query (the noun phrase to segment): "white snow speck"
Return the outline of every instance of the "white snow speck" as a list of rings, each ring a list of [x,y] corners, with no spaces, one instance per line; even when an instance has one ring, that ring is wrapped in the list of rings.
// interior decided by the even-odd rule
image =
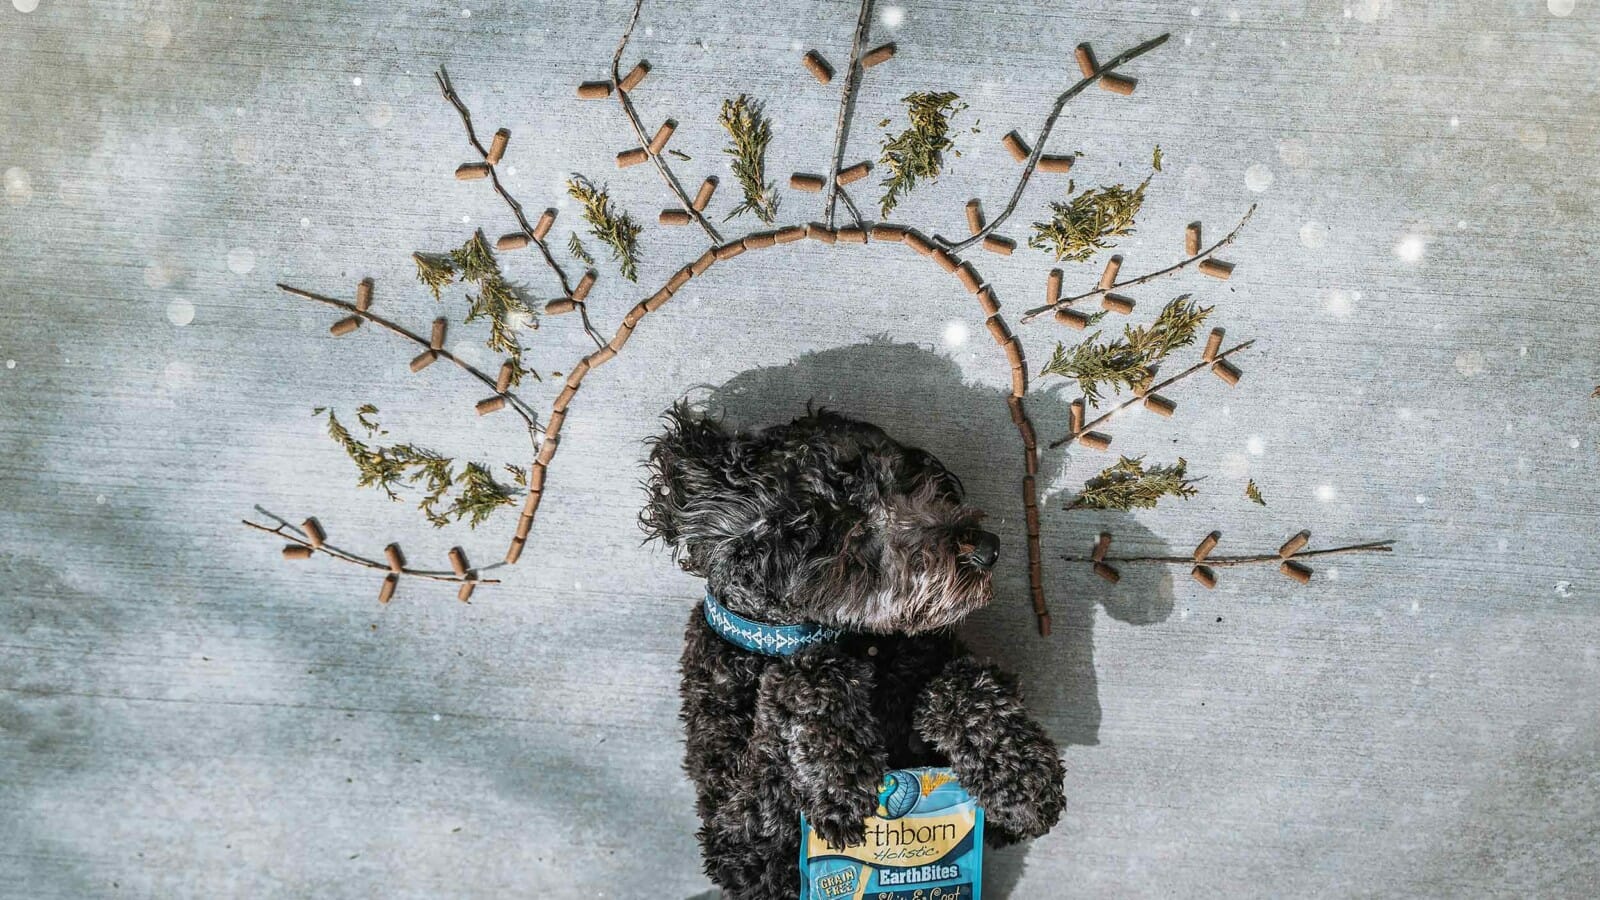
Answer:
[[[1580,438],[1574,437],[1569,439],[1568,444],[1571,449],[1576,449],[1580,447],[1581,443]]]
[[[1271,186],[1274,177],[1271,169],[1263,164],[1256,164],[1249,167],[1245,174],[1245,183],[1248,189],[1254,192],[1263,192]]]
[[[1347,317],[1352,310],[1354,301],[1360,297],[1358,293],[1342,289],[1334,289],[1329,292],[1326,306],[1329,312],[1338,317]]]
[[[1413,600],[1410,607],[1410,612],[1414,615],[1420,612],[1420,601]]]
[[[5,197],[10,202],[17,204],[24,204],[32,199],[33,193],[30,173],[21,167],[11,167],[4,171],[3,180]]]
[[[1575,10],[1575,0],[1547,0],[1547,8],[1552,15],[1559,17],[1567,17]]]
[[[898,28],[904,21],[905,17],[905,13],[904,9],[898,6],[888,6],[883,9],[880,15],[880,19],[885,26],[891,29]]]
[[[310,219],[306,217],[302,217],[300,220],[300,225],[303,229],[309,227],[311,223]]]
[[[1459,128],[1460,121],[1458,116],[1452,116],[1449,121],[1449,126],[1453,129]]]
[[[143,272],[143,277],[147,286],[153,289],[159,289],[170,285],[177,275],[176,268],[162,261],[158,260],[147,265]]]
[[[1253,456],[1260,456],[1264,454],[1264,439],[1258,435],[1252,435],[1247,439],[1246,448],[1249,454]]]
[[[362,78],[358,76],[352,78],[352,84],[355,86],[362,86]]]
[[[653,26],[647,26],[645,30],[645,37],[652,37],[654,33]]]
[[[1309,249],[1319,249],[1326,245],[1330,230],[1320,222],[1310,221],[1302,225],[1299,234],[1302,245]]]
[[[1340,577],[1340,570],[1335,566],[1329,566],[1322,570],[1322,571],[1328,581],[1338,581]]]
[[[441,721],[441,716],[436,713],[432,715],[432,720],[436,722]]]
[[[173,361],[166,366],[163,374],[164,380],[169,386],[178,387],[184,386],[193,380],[193,370],[191,366],[181,361]]]
[[[1416,503],[1419,505],[1424,505],[1428,502],[1428,498],[1425,495],[1419,494],[1415,498]]]
[[[1192,17],[1197,17],[1201,15],[1201,6],[1192,6],[1190,12]]]
[[[14,8],[21,13],[30,13],[38,7],[39,0],[12,0]]]
[[[461,11],[461,18],[470,18],[473,12],[469,9],[463,8]]]
[[[393,118],[393,108],[387,101],[380,101],[366,111],[364,118],[369,126],[375,128],[382,128],[390,124]]]
[[[943,342],[946,347],[952,348],[959,347],[965,344],[969,335],[969,330],[966,324],[958,320],[952,320],[946,324],[943,330]]]
[[[1294,138],[1279,141],[1278,150],[1280,161],[1293,168],[1300,168],[1309,164],[1309,150],[1304,141]]]
[[[98,494],[95,501],[98,505],[102,505],[106,503],[106,496],[103,494]]]
[[[189,324],[193,321],[195,314],[195,308],[192,302],[182,299],[170,301],[166,308],[166,316],[173,325],[181,327]]]
[[[5,362],[5,368],[9,370],[16,368],[16,361],[13,359],[7,359]]]
[[[462,215],[462,221],[464,224],[470,222],[470,215]]]
[[[1334,488],[1330,485],[1319,485],[1315,491],[1315,495],[1318,500],[1324,502],[1331,502],[1336,496]]]
[[[1454,365],[1459,374],[1466,376],[1472,376],[1480,374],[1485,370],[1485,362],[1484,355],[1478,351],[1463,351],[1456,356]]]
[[[1404,262],[1414,264],[1420,262],[1426,249],[1426,240],[1423,236],[1416,234],[1408,234],[1401,238],[1394,247],[1394,252],[1397,257]]]
[[[1389,14],[1390,0],[1359,0],[1353,6],[1354,14],[1357,19],[1365,23],[1373,23]]]
[[[227,256],[227,268],[235,274],[243,275],[252,272],[256,263],[254,252],[248,248],[239,248],[229,249]]]
[[[1563,598],[1567,598],[1571,596],[1570,587],[1572,582],[1568,581],[1560,581],[1555,584],[1555,591],[1558,596]]]
[[[1244,454],[1236,453],[1230,453],[1224,458],[1222,468],[1225,475],[1231,480],[1238,480],[1246,477],[1249,471],[1249,464],[1248,459]]]

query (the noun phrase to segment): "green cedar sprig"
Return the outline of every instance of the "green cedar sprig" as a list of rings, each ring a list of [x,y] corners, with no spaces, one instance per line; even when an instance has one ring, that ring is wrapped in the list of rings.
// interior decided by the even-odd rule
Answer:
[[[1256,484],[1253,479],[1248,479],[1245,491],[1245,496],[1253,502],[1263,507],[1267,505],[1258,486]]]
[[[1212,307],[1201,307],[1186,295],[1170,301],[1150,326],[1125,326],[1122,337],[1102,342],[1099,330],[1070,350],[1059,342],[1051,358],[1041,370],[1041,375],[1050,374],[1075,379],[1086,400],[1096,404],[1103,399],[1103,390],[1108,387],[1119,394],[1123,388],[1133,389],[1148,379],[1152,370],[1174,350],[1192,343]]]
[[[1171,496],[1186,500],[1197,493],[1192,481],[1186,477],[1186,461],[1181,456],[1174,465],[1145,467],[1142,457],[1131,458],[1124,456],[1118,462],[1087,481],[1069,508],[1083,508],[1124,511],[1153,508],[1162,497]]]
[[[901,99],[906,103],[910,126],[898,134],[883,138],[881,161],[890,174],[882,184],[886,190],[880,202],[882,215],[885,219],[899,203],[902,195],[912,190],[920,179],[936,180],[942,170],[943,154],[954,149],[954,142],[949,136],[951,117],[968,107],[953,92],[914,92]]]
[[[598,187],[583,175],[575,173],[567,182],[567,193],[583,205],[583,218],[590,225],[590,234],[609,247],[622,275],[630,281],[637,282],[637,266],[639,259],[638,237],[643,228],[630,215],[613,207],[610,196],[604,187]]]
[[[595,261],[575,231],[569,236],[568,251],[573,257],[586,265],[591,267],[595,265]]]
[[[1141,209],[1149,177],[1131,190],[1121,184],[1095,189],[1087,189],[1066,203],[1054,202],[1050,204],[1052,215],[1048,221],[1033,223],[1034,233],[1029,240],[1030,247],[1051,252],[1056,260],[1086,261],[1098,250],[1111,246],[1109,239],[1132,234],[1135,229],[1135,217]]]
[[[723,221],[728,221],[746,212],[752,213],[765,224],[771,224],[776,220],[779,198],[774,183],[767,181],[765,173],[765,154],[772,135],[770,120],[763,115],[762,104],[741,93],[736,99],[725,99],[722,105],[719,122],[729,135],[731,143],[723,152],[733,157],[732,171],[741,188],[744,200]]]
[[[454,265],[449,256],[416,252],[411,255],[416,265],[418,280],[428,288],[436,301],[441,300],[441,290],[453,283],[456,274]]]

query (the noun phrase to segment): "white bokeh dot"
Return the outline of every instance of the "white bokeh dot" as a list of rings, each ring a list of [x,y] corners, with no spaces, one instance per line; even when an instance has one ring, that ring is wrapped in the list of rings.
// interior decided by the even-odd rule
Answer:
[[[463,8],[461,11],[461,16],[464,18],[470,18],[473,12],[469,9]]]
[[[1394,247],[1394,253],[1401,261],[1414,264],[1422,260],[1426,247],[1426,240],[1423,236],[1416,234],[1408,234],[1401,238]]]
[[[1550,13],[1558,17],[1565,17],[1570,15],[1575,9],[1575,0],[1547,0],[1547,7]]]
[[[1580,438],[1574,437],[1569,439],[1568,444],[1571,449],[1576,449],[1580,447],[1581,443]]]
[[[232,273],[241,275],[250,273],[254,268],[256,262],[254,252],[248,248],[239,248],[229,249],[227,256],[227,267]]]
[[[1248,189],[1254,192],[1264,192],[1273,184],[1274,175],[1270,168],[1262,164],[1256,164],[1249,167],[1245,174],[1245,183]]]
[[[16,361],[13,359],[7,359],[5,362],[5,368],[9,370],[16,368]]]
[[[1260,456],[1264,454],[1264,441],[1262,437],[1258,435],[1252,435],[1247,440],[1246,448],[1250,455],[1255,456]]]
[[[302,217],[300,220],[300,225],[302,228],[306,228],[310,226],[312,221],[307,217]]]
[[[7,201],[21,205],[28,202],[33,196],[31,177],[28,171],[20,167],[10,167],[4,170],[3,178],[4,190]]]
[[[1319,249],[1326,245],[1330,231],[1327,226],[1315,221],[1310,221],[1302,225],[1299,234],[1301,243],[1308,249]]]
[[[1309,149],[1303,140],[1293,138],[1281,140],[1278,146],[1279,158],[1284,164],[1293,168],[1300,168],[1309,164]]]
[[[352,78],[352,84],[355,86],[362,86],[362,78],[358,76]]]
[[[96,504],[102,505],[106,503],[106,497],[103,493],[96,496]]]
[[[969,329],[963,321],[953,320],[945,324],[943,331],[943,342],[946,347],[955,348],[965,344],[969,336]]]
[[[23,13],[31,13],[39,6],[39,0],[12,0],[13,5],[16,10]]]
[[[1324,502],[1330,502],[1335,498],[1336,494],[1332,485],[1319,485],[1315,491],[1315,495],[1318,500]]]
[[[1419,505],[1424,505],[1428,502],[1428,498],[1425,495],[1419,494],[1415,498],[1416,503]]]
[[[177,299],[170,302],[166,308],[166,316],[172,324],[181,327],[190,324],[195,316],[195,308],[192,302],[185,299]]]
[[[904,9],[898,6],[888,6],[882,9],[880,18],[883,24],[890,29],[897,28],[904,22],[905,17],[905,13]]]
[[[1466,350],[1457,354],[1454,365],[1459,374],[1466,376],[1473,376],[1483,373],[1486,367],[1485,358],[1482,352],[1474,350]]]

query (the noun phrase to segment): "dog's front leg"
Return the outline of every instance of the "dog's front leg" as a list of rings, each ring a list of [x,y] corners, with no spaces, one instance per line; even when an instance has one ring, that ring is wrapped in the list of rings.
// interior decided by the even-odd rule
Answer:
[[[984,809],[989,840],[998,846],[1042,835],[1055,825],[1064,807],[1064,772],[1057,748],[1040,725],[1026,711],[1012,677],[995,667],[982,665],[967,656],[950,661],[938,677],[929,682],[919,696],[912,723],[920,735],[948,758],[959,780]]]
[[[873,671],[870,665],[828,645],[802,651],[785,664],[769,668],[762,678],[761,715],[776,715],[784,746],[782,750],[791,767],[803,814],[822,838],[838,848],[863,842],[864,819],[876,812],[877,790],[888,764],[887,753],[872,703]]]

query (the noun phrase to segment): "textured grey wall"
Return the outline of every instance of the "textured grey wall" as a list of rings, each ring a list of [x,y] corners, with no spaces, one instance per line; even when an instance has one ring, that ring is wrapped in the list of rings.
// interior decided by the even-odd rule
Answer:
[[[447,588],[409,586],[380,609],[371,576],[324,560],[292,565],[236,522],[257,502],[294,519],[313,512],[355,548],[401,538],[414,558],[438,559],[459,539],[481,560],[498,555],[512,523],[432,533],[412,510],[362,492],[308,408],[377,401],[396,434],[495,461],[527,456],[509,417],[474,417],[475,391],[444,365],[410,377],[407,349],[371,329],[334,341],[327,311],[276,293],[278,279],[341,295],[371,274],[384,310],[422,328],[435,309],[408,274],[407,252],[511,228],[488,189],[450,179],[467,148],[429,73],[445,63],[484,128],[511,127],[510,187],[534,209],[553,202],[571,170],[606,178],[624,207],[647,219],[668,200],[647,166],[616,173],[611,155],[633,142],[615,106],[574,100],[574,83],[601,75],[629,9],[625,2],[388,4],[16,0],[0,5],[0,298],[0,892],[12,896],[398,896],[685,897],[701,892],[690,789],[680,775],[673,675],[681,625],[698,586],[637,539],[638,459],[656,414],[684,391],[750,423],[787,417],[813,398],[871,418],[945,457],[994,514],[1009,546],[1000,603],[971,624],[972,641],[1024,671],[1033,704],[1066,746],[1072,806],[1047,839],[991,858],[995,896],[1594,895],[1600,888],[1600,544],[1595,491],[1600,320],[1593,295],[1600,28],[1592,3],[1435,3],[881,2],[872,31],[900,54],[868,77],[848,158],[864,157],[908,90],[952,89],[969,101],[961,158],[895,216],[956,232],[966,197],[1001,198],[1016,170],[997,143],[1011,127],[1033,136],[1052,97],[1075,77],[1069,48],[1087,39],[1104,55],[1170,29],[1171,44],[1132,66],[1142,85],[1131,99],[1092,90],[1071,107],[1051,149],[1081,152],[1079,184],[1140,178],[1156,142],[1168,155],[1128,255],[1130,268],[1174,258],[1183,223],[1202,217],[1214,235],[1259,200],[1227,286],[1188,275],[1138,292],[1148,309],[1180,289],[1200,290],[1232,337],[1259,339],[1236,390],[1208,378],[1177,389],[1178,417],[1119,420],[1118,449],[1184,457],[1207,478],[1199,499],[1132,516],[1066,515],[1059,495],[1105,463],[1084,451],[1048,457],[1047,561],[1110,525],[1123,549],[1185,548],[1214,526],[1233,550],[1270,547],[1303,526],[1323,545],[1387,536],[1401,542],[1394,557],[1340,557],[1304,589],[1267,570],[1229,572],[1216,592],[1145,569],[1112,590],[1080,568],[1047,564],[1058,634],[1032,636],[1013,489],[1021,466],[1000,399],[1008,376],[966,294],[909,253],[802,245],[720,266],[649,322],[576,402],[533,544],[508,584],[460,606]],[[799,69],[800,49],[847,57],[853,2],[649,3],[632,51],[656,66],[637,99],[647,123],[676,116],[685,182],[725,172],[715,104],[741,90],[765,99],[779,124],[769,163],[778,176],[825,165],[837,97]],[[981,258],[1010,310],[1040,295],[1044,257]],[[693,230],[648,229],[642,283],[655,285],[702,247]],[[539,369],[564,369],[585,344],[575,322],[559,320],[533,338]],[[610,327],[641,294],[603,269],[593,308]],[[1060,433],[1066,396],[1034,402],[1041,435]],[[1012,235],[1064,184],[1042,178],[1030,190]],[[1057,335],[1045,324],[1022,331],[1036,362]],[[793,218],[815,218],[816,198],[784,192]],[[1266,490],[1266,510],[1238,496],[1246,475]],[[515,277],[544,278],[531,256],[516,256]]]

